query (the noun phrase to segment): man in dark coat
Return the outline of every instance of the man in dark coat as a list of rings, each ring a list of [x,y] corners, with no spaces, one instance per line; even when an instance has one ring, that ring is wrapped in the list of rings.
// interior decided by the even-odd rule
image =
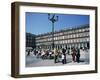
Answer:
[[[77,49],[76,60],[79,64],[80,61],[80,49]]]

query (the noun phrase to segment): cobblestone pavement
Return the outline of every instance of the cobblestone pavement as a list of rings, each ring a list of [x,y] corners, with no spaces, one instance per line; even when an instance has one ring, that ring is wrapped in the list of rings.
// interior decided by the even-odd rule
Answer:
[[[31,56],[26,56],[26,67],[33,67],[46,66],[53,66],[66,65],[80,65],[89,64],[89,51],[80,51],[81,56],[80,57],[80,63],[74,62],[72,62],[72,56],[70,55],[66,55],[67,63],[65,64],[60,63],[62,62],[54,63],[54,59],[44,59],[44,60],[40,58],[35,58],[37,57],[32,54],[29,55]],[[61,61],[61,60],[60,59],[60,61]]]

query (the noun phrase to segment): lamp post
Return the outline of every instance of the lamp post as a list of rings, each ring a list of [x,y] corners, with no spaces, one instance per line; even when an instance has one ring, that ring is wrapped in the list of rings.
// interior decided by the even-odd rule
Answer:
[[[52,50],[54,50],[54,23],[58,21],[58,16],[55,16],[55,14],[48,14],[48,18],[52,23]]]

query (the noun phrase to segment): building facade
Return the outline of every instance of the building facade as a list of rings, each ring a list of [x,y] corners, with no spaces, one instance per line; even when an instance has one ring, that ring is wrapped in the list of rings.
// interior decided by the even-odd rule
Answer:
[[[59,31],[55,31],[54,34],[54,47],[58,49],[63,48],[70,48],[74,47],[77,48],[75,47],[82,48],[89,48],[90,46],[89,47],[90,41],[89,26],[87,25],[83,25],[85,26],[74,27],[76,28],[64,29]],[[53,43],[52,39],[53,41],[52,32],[48,32],[50,33],[46,33],[37,35],[35,39],[36,41],[35,46],[36,44],[36,48],[53,49],[52,48],[52,41]]]
[[[32,48],[30,47],[35,48],[36,46],[35,42],[36,44],[35,39],[36,36],[35,35],[30,33],[26,33],[26,48]]]

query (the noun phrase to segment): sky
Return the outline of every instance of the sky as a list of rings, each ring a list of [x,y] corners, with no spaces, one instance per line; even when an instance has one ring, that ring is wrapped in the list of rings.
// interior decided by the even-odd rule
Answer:
[[[25,13],[26,21],[26,32],[31,33],[36,35],[45,33],[53,31],[52,30],[52,23],[48,18],[48,13],[39,13],[27,12]],[[81,25],[85,25],[89,24],[90,20],[89,22],[90,18],[89,20],[89,15],[82,15],[68,14],[55,14],[55,16],[58,16],[58,22],[57,20],[54,24],[54,30],[57,31],[61,30],[62,29],[71,28],[76,27]],[[51,13],[50,18],[52,18],[52,14]]]

